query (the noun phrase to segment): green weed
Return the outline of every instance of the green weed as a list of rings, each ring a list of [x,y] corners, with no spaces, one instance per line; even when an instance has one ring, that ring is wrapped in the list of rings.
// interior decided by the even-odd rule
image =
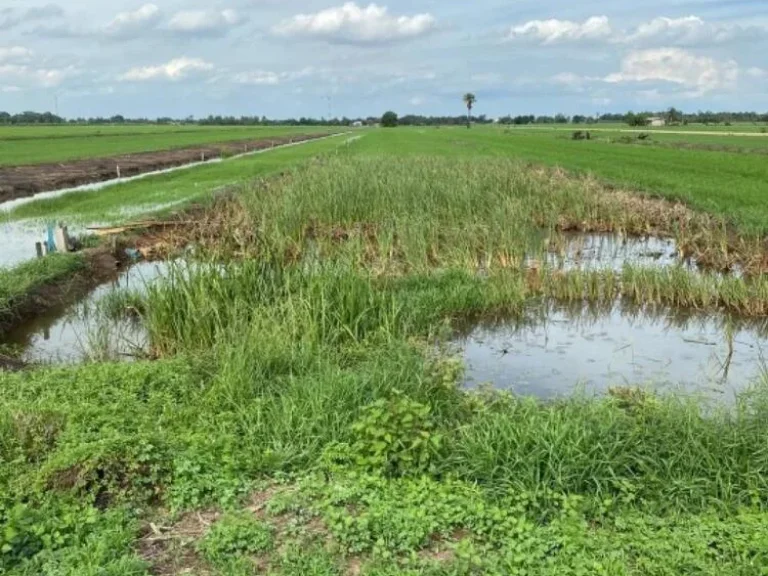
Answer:
[[[269,553],[274,546],[272,528],[256,519],[252,514],[244,513],[230,513],[218,520],[208,532],[198,546],[199,551],[211,562],[215,564],[234,556],[243,556]]]

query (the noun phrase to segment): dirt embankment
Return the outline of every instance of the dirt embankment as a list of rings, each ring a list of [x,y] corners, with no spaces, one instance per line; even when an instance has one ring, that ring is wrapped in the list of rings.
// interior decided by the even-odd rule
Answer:
[[[73,303],[101,284],[116,278],[126,264],[126,260],[121,249],[114,253],[105,247],[83,250],[86,265],[83,269],[65,278],[39,287],[31,291],[14,303],[11,310],[0,312],[0,337],[30,319],[43,314],[47,311]],[[0,370],[2,370],[4,361],[0,356]]]
[[[33,195],[37,193],[57,190],[110,180],[118,177],[118,166],[120,177],[128,177],[196,162],[261,150],[287,144],[301,142],[328,136],[328,132],[316,134],[298,134],[264,139],[227,142],[192,148],[147,152],[117,156],[85,159],[61,163],[0,167],[0,203]]]

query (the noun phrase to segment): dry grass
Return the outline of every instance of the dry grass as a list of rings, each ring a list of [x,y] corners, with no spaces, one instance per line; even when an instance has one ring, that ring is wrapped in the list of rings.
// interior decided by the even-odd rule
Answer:
[[[156,576],[179,576],[183,575],[206,576],[214,574],[213,570],[205,561],[195,549],[195,545],[205,534],[220,516],[220,512],[213,510],[187,513],[178,520],[167,526],[151,522],[145,527],[144,534],[138,542],[138,549],[140,557],[150,565],[150,573]]]

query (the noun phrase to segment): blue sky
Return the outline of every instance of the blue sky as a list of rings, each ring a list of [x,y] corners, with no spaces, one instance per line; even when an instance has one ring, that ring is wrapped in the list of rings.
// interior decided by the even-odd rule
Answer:
[[[478,95],[477,113],[493,117],[506,114],[583,113],[665,108],[768,111],[768,2],[764,0],[626,0],[573,2],[564,0],[380,0],[376,3],[327,0],[61,0],[57,3],[0,0],[0,111],[53,110],[56,102],[62,115],[187,116],[261,114],[273,117],[343,115],[351,117],[377,115],[390,108],[402,113],[461,114],[461,94],[470,90]]]

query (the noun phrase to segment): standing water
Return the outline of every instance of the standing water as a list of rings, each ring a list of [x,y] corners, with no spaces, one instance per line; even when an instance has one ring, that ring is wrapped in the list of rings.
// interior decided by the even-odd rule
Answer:
[[[127,317],[106,321],[104,317],[99,315],[99,305],[109,296],[119,290],[126,290],[142,293],[149,284],[167,275],[171,264],[163,262],[143,262],[124,271],[109,282],[98,287],[84,299],[74,304],[63,304],[11,331],[0,338],[0,346],[19,351],[21,360],[28,362],[73,362],[91,358],[128,358],[143,353],[147,346],[146,334],[138,321]]]
[[[613,386],[643,386],[712,396],[733,395],[763,376],[763,350],[768,347],[768,327],[764,324],[745,324],[728,317],[709,317],[676,314],[671,311],[650,313],[617,306],[609,310],[593,310],[546,304],[543,309],[531,310],[530,318],[481,323],[470,328],[457,341],[467,367],[466,385],[470,387],[487,384],[519,394],[549,398],[567,395],[582,387],[588,392],[603,393]]]

